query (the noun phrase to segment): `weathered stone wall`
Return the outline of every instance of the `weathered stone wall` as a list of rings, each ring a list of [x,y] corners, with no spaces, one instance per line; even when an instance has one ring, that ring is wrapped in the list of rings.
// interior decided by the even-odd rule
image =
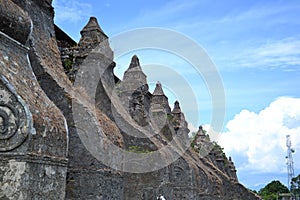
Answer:
[[[1,0],[0,9],[0,74],[1,78],[0,83],[1,92],[0,99],[0,109],[1,133],[0,142],[1,146],[0,151],[0,199],[46,199],[64,199],[65,182],[67,167],[67,145],[68,141],[65,119],[60,111],[48,98],[44,92],[40,87],[32,68],[32,64],[28,58],[32,49],[28,44],[33,34],[32,30],[36,28],[32,18],[21,4],[16,4],[11,1],[5,0]],[[36,7],[41,14],[43,9],[37,5]],[[35,3],[32,4],[34,10]]]
[[[207,157],[202,157],[201,153],[204,147],[211,147],[211,143],[200,137],[199,142],[195,141],[195,148],[191,148],[172,164],[153,172],[143,173],[124,173],[133,165],[117,151],[105,151],[110,143],[127,152],[149,153],[163,147],[177,135],[176,144],[179,148],[189,142],[187,124],[177,101],[172,112],[160,86],[153,95],[149,93],[145,75],[136,56],[132,60],[123,82],[119,81],[113,73],[114,66],[113,55],[105,34],[95,18],[91,18],[81,32],[82,38],[77,46],[73,42],[60,40],[58,44],[64,47],[58,49],[53,20],[54,12],[51,4],[53,0],[0,0],[0,148],[0,199],[146,199],[155,199],[162,194],[167,199],[220,199],[241,199],[245,200],[256,199],[255,195],[238,183],[233,162],[225,156],[219,148],[214,149]],[[66,70],[61,60],[63,56],[68,56],[70,68]],[[147,131],[155,134],[152,138],[141,131],[139,126],[146,127]],[[116,100],[114,94],[119,91],[121,104],[114,104]],[[154,165],[164,161],[164,156],[159,160],[154,160]],[[118,107],[125,103],[125,110]],[[79,109],[80,113],[74,112],[75,108]],[[164,123],[160,120],[167,117]],[[141,88],[136,86],[142,82]],[[150,125],[156,121],[156,126]],[[86,126],[80,127],[81,122]],[[165,158],[170,155],[166,152]]]
[[[175,162],[164,168],[153,172],[143,173],[119,173],[111,169],[111,174],[107,174],[102,170],[106,167],[96,160],[87,151],[83,149],[79,137],[70,137],[70,143],[74,143],[70,149],[70,154],[76,152],[77,157],[70,156],[70,161],[69,172],[67,191],[67,198],[81,199],[85,196],[103,199],[104,195],[109,199],[155,199],[162,194],[167,199],[256,199],[255,195],[239,185],[237,181],[234,166],[218,148],[214,149],[209,156],[203,158],[198,151],[191,149]],[[80,56],[81,62],[76,62],[76,55],[72,54],[75,59],[74,65],[81,74],[79,85],[84,85],[89,96],[96,95],[96,108],[104,113],[117,124],[119,131],[115,130],[113,135],[123,134],[118,136],[119,140],[123,141],[119,147],[137,153],[142,153],[154,151],[165,145],[177,135],[179,140],[188,142],[188,134],[187,123],[177,101],[172,112],[168,106],[166,97],[158,98],[155,95],[162,95],[164,91],[156,92],[152,103],[153,95],[147,93],[147,86],[146,77],[143,73],[137,57],[133,56],[129,68],[126,73],[124,82],[116,81],[113,71],[114,63],[107,53],[110,47],[101,43],[89,52],[87,56]],[[138,136],[144,136],[135,123],[145,127],[149,124],[150,114],[153,125],[155,119],[159,122],[157,126],[161,131],[153,139]],[[107,185],[103,185],[107,179],[102,175],[106,175],[110,182],[119,183],[113,190],[117,195],[106,190]],[[202,147],[213,147],[210,141],[201,141],[198,145]],[[124,169],[132,164],[115,155],[116,161],[124,162]],[[112,104],[115,93],[120,100],[120,104]],[[165,118],[170,115],[168,120],[161,123],[160,118]],[[96,189],[100,183],[103,189]],[[80,166],[75,172],[74,166]],[[124,115],[126,119],[117,115]],[[145,117],[148,120],[140,121]],[[162,112],[161,117],[157,112]],[[88,90],[95,87],[96,90]],[[142,113],[143,117],[137,117]],[[160,127],[164,124],[169,126]],[[89,80],[99,80],[94,82]],[[75,81],[75,86],[79,83]],[[157,101],[162,98],[162,102]],[[119,113],[115,113],[116,108]],[[100,176],[103,180],[99,181]]]
[[[46,13],[39,13],[40,9],[35,6],[34,0],[29,7],[28,3],[24,6],[32,15],[36,21],[32,21],[34,25],[32,34],[30,38],[30,54],[29,58],[32,64],[33,70],[38,80],[40,86],[47,95],[63,113],[66,119],[69,134],[68,143],[68,156],[69,161],[68,166],[66,182],[66,199],[88,199],[103,198],[117,195],[121,197],[123,184],[122,183],[122,178],[118,172],[112,171],[92,156],[81,141],[78,135],[72,112],[72,99],[78,99],[77,103],[81,106],[83,104],[82,99],[86,100],[82,93],[77,90],[68,79],[63,69],[54,33],[53,18],[53,11],[50,6]],[[98,63],[106,66],[112,63],[112,54],[106,48],[104,53],[100,54],[96,54],[97,63],[90,63],[89,59],[96,60],[92,54],[84,61],[90,64],[87,65],[92,68]],[[89,51],[83,51],[85,54],[77,54],[81,57],[81,62],[87,57],[87,53],[93,49],[89,49]],[[103,120],[107,127],[113,130],[108,124],[110,123],[108,119],[97,116]],[[120,145],[120,138],[112,138],[119,141],[115,142]],[[93,121],[89,127],[90,128],[94,127]],[[110,133],[110,137],[118,133]],[[106,57],[102,56],[105,53]]]
[[[123,199],[123,177],[122,173],[111,169],[95,158],[85,146],[92,146],[95,144],[83,144],[76,129],[70,127],[69,154],[68,175],[67,180],[66,199]],[[75,119],[71,116],[75,123],[81,123],[77,121],[80,120],[85,121],[84,131],[92,135],[102,131],[108,138],[101,137],[99,140],[111,142],[121,148],[123,147],[123,142],[121,134],[115,124],[99,109],[98,112],[99,115],[95,116],[99,121],[102,130],[99,129],[94,122],[90,112],[92,109],[88,108],[84,108],[79,105],[74,105],[82,108],[82,112],[77,113]],[[81,67],[83,68],[87,67],[88,70],[84,71],[86,73],[80,73],[82,76],[82,81],[89,80],[101,80],[100,72],[96,69],[103,69],[107,83],[114,84],[114,77],[111,70],[112,58],[105,57],[100,48],[90,53],[83,61]],[[97,88],[98,82],[92,82],[86,85],[87,88],[94,88],[95,90],[90,91],[86,90],[87,96],[93,96],[93,94],[89,94],[89,92],[96,92],[96,90],[103,95],[104,102],[108,98],[106,93],[102,93],[98,86]],[[119,155],[105,155],[113,158],[114,162],[122,160]],[[79,84],[85,85],[79,82],[75,82],[75,87]],[[70,110],[74,103],[69,106]],[[100,150],[98,153],[103,154]]]

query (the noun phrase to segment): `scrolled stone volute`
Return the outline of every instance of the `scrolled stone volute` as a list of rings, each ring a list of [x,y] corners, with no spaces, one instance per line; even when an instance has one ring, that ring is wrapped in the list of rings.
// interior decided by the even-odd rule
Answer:
[[[25,44],[28,39],[29,36],[31,31],[31,20],[27,13],[23,11],[20,7],[11,1],[9,0],[0,0],[0,31],[4,33],[10,37],[23,44]]]
[[[7,80],[4,76],[0,75],[0,152],[10,151],[20,146],[28,137],[30,133],[35,135],[35,130],[33,127],[32,116],[28,108],[20,96],[17,95],[14,89]]]

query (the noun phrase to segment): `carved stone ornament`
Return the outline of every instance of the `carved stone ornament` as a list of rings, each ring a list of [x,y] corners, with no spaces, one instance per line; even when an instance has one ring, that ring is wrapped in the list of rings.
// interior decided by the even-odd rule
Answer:
[[[32,125],[32,117],[30,112],[25,103],[18,94],[17,95],[14,89],[4,76],[0,75],[0,152],[10,151],[18,147],[28,138],[29,132],[35,133]]]

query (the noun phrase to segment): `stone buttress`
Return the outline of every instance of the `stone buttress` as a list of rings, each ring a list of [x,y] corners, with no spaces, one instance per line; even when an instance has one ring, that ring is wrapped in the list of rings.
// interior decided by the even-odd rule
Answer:
[[[114,74],[113,70],[115,66],[113,53],[109,45],[108,38],[99,25],[96,18],[92,17],[80,33],[82,37],[77,44],[53,23],[54,13],[51,0],[0,0],[0,149],[0,199],[113,199],[155,199],[159,196],[163,196],[167,199],[223,200],[240,199],[246,200],[259,199],[238,182],[235,168],[231,158],[227,159],[221,147],[210,141],[204,130],[200,128],[193,141],[188,137],[189,130],[178,101],[176,101],[172,112],[169,106],[168,99],[164,94],[162,85],[158,82],[152,95],[148,89],[147,77],[143,72],[138,57],[134,54],[121,82]],[[105,152],[97,144],[112,144],[126,152],[140,153],[148,155],[170,144],[171,141],[177,149],[187,147],[184,152],[170,164],[150,172],[135,173],[122,170],[133,164],[123,156],[113,151]],[[165,152],[160,159],[148,163],[158,165],[171,155]],[[75,108],[81,108],[78,113]],[[85,126],[79,127],[84,122]],[[117,165],[119,170],[115,170]]]
[[[33,48],[31,45],[34,41],[35,31],[41,31],[37,23],[52,17],[53,13],[53,9],[51,5],[51,1],[26,1],[30,6],[32,10],[36,10],[39,14],[33,17],[34,13],[27,9],[28,7],[24,1],[1,0],[0,3],[0,199],[64,199],[65,195],[65,183],[67,168],[67,152],[68,138],[67,125],[64,117],[60,111],[44,92],[37,81],[36,75],[32,69],[34,63],[29,58]],[[50,35],[51,31],[46,33]]]

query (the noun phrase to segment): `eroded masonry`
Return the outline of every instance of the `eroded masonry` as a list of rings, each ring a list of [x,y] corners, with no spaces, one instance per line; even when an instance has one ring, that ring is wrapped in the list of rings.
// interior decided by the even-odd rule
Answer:
[[[133,56],[122,81],[112,73],[115,66],[112,51],[109,46],[108,37],[99,26],[96,18],[91,17],[88,23],[80,32],[82,36],[78,45],[53,23],[54,12],[51,0],[0,0],[0,196],[0,200],[33,199],[130,199],[157,199],[160,195],[167,199],[177,200],[188,199],[222,200],[231,199],[249,200],[260,199],[238,182],[233,162],[223,152],[221,147],[211,141],[201,126],[193,141],[188,137],[189,130],[178,101],[174,102],[174,110],[170,109],[168,99],[164,93],[162,85],[158,81],[153,94],[148,91],[147,77],[137,56]],[[151,155],[167,145],[176,138],[175,146],[179,147],[189,145],[183,154],[173,162],[161,168],[143,173],[134,173],[130,171],[132,163],[118,153],[111,151],[107,154],[101,154],[101,150],[93,146],[92,152],[86,144],[93,131],[100,134],[93,143],[111,144],[125,152],[135,155]],[[86,88],[96,88],[91,102],[89,91],[76,85],[79,76],[83,80],[99,80]],[[146,127],[151,137],[138,137],[132,133],[144,135],[137,127]],[[74,114],[74,105],[83,111],[78,115]],[[84,131],[78,127],[81,122],[85,123]],[[153,160],[153,166],[160,164]],[[165,155],[159,155],[163,158],[170,158]],[[81,74],[83,68],[88,70]],[[110,164],[103,158],[108,158]],[[99,151],[99,155],[92,154]]]

